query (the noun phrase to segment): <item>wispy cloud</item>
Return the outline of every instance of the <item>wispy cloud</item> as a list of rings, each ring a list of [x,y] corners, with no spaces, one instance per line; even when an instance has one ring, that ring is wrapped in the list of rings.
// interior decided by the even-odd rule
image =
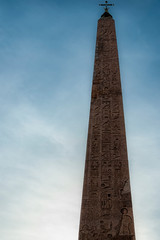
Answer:
[[[17,0],[13,3],[0,0],[0,14],[1,18],[0,35],[0,117],[0,235],[2,240],[49,240],[53,239],[60,240],[73,240],[77,240],[84,164],[92,73],[93,68],[97,18],[101,15],[101,9],[97,10],[97,2],[91,6],[89,1],[76,2],[71,0],[64,2],[63,8],[60,1],[23,1]],[[136,222],[137,240],[148,240],[152,239],[159,240],[158,228],[160,223],[159,212],[159,204],[160,196],[158,192],[160,180],[159,175],[159,122],[160,116],[158,111],[159,107],[159,34],[157,30],[159,26],[158,10],[159,2],[155,0],[155,5],[150,1],[127,1],[123,0],[113,9],[116,21],[124,100],[129,157],[133,195],[133,203]]]

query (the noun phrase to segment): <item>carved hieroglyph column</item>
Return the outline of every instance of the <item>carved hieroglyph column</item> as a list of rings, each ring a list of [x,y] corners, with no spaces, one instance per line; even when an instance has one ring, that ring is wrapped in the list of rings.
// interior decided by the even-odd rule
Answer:
[[[98,26],[94,72],[93,81],[91,103],[86,159],[84,182],[79,235],[79,240],[135,240],[134,222],[133,217],[128,163],[125,128],[120,77],[118,53],[114,21],[109,13],[105,12],[99,20]]]

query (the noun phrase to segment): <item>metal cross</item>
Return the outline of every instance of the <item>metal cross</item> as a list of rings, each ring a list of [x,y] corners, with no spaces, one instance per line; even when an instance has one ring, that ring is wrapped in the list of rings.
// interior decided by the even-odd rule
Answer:
[[[108,1],[104,1],[106,2],[103,4],[99,4],[99,6],[105,6],[107,11],[108,7],[109,6],[114,6],[114,4],[109,4]]]

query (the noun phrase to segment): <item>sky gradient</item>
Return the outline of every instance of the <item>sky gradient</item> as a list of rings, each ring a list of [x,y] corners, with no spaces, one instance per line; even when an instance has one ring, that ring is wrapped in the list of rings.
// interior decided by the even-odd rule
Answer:
[[[91,88],[93,72],[97,22],[103,12],[103,8],[97,6],[104,1],[93,0],[69,1],[47,0],[0,0],[0,124],[0,239],[5,240],[65,240],[78,240],[78,231],[84,166],[89,113]],[[159,240],[160,212],[159,204],[160,200],[160,158],[160,113],[159,109],[160,103],[160,29],[160,0],[124,0],[118,1],[114,0],[115,6],[110,11],[115,19],[119,54],[125,115],[131,182],[136,232],[137,240]]]

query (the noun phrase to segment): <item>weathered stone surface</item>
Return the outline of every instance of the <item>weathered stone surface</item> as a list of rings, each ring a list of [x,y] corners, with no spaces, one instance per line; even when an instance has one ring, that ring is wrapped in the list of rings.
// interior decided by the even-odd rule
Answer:
[[[98,27],[96,49],[93,82],[88,136],[85,171],[83,192],[81,214],[79,236],[79,240],[135,240],[134,224],[133,217],[131,196],[128,164],[124,118],[121,87],[119,65],[117,44],[114,21],[111,16],[101,18],[98,22]]]

